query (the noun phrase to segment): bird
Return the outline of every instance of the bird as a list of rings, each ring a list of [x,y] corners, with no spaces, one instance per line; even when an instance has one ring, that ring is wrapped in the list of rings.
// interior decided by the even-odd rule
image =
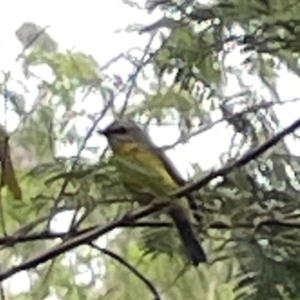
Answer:
[[[103,130],[98,130],[98,133],[105,136],[112,151],[114,160],[118,171],[125,187],[133,194],[142,195],[149,199],[164,199],[174,192],[185,183],[180,174],[173,164],[162,150],[155,146],[149,135],[139,126],[132,120],[128,118],[123,118],[114,121]],[[190,210],[186,196],[176,199],[169,197],[171,203],[167,207],[166,212],[171,218],[178,231],[179,235],[184,247],[187,258],[194,266],[207,262],[206,255],[192,224]]]

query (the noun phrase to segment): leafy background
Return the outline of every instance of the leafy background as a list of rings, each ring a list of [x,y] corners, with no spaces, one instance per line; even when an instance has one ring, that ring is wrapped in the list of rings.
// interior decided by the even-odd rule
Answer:
[[[24,48],[17,59],[23,78],[16,82],[13,72],[3,72],[1,91],[5,111],[0,132],[1,142],[2,177],[11,179],[1,189],[0,238],[1,278],[1,297],[7,299],[143,299],[299,299],[299,276],[300,272],[299,249],[299,157],[294,150],[298,148],[297,122],[286,130],[291,135],[284,142],[279,134],[286,124],[278,118],[284,113],[289,121],[298,116],[297,98],[283,99],[279,90],[284,75],[297,79],[299,75],[299,45],[300,23],[299,18],[300,2],[293,0],[218,1],[206,6],[196,1],[161,1],[151,0],[143,8],[139,2],[127,1],[132,10],[159,12],[162,17],[151,24],[133,24],[124,29],[129,35],[138,33],[148,40],[144,48],[122,53],[101,67],[93,56],[77,50],[62,51],[46,29],[31,22],[21,24],[15,35]],[[139,209],[133,199],[119,183],[118,175],[110,162],[110,153],[94,132],[118,114],[129,115],[147,129],[159,132],[176,132],[174,141],[163,145],[170,152],[175,146],[183,157],[193,156],[195,160],[189,167],[189,179],[199,184],[193,188],[199,209],[193,213],[201,216],[201,223],[195,224],[204,243],[210,262],[196,269],[188,266],[181,253],[180,244],[169,220],[156,214],[138,219]],[[17,280],[9,281],[12,276],[25,270],[30,283],[27,290],[16,293]],[[214,160],[215,174],[197,162],[207,160],[201,148],[222,154]],[[122,76],[114,66],[121,57],[134,70],[128,77]],[[18,119],[18,128],[9,133],[9,148],[6,124],[11,115]],[[38,67],[45,67],[51,75],[46,79],[39,76]],[[59,227],[69,222],[68,228],[53,229],[53,222],[60,214]],[[137,220],[133,223],[122,218],[129,210]],[[283,89],[290,90],[295,81],[285,80]],[[269,143],[271,147],[266,148],[257,155],[254,150]],[[231,81],[235,81],[235,93],[228,94]],[[22,201],[14,198],[19,187],[22,191]],[[29,99],[28,90],[35,91],[35,99]],[[9,156],[13,164],[3,164]],[[240,159],[250,151],[246,162]]]

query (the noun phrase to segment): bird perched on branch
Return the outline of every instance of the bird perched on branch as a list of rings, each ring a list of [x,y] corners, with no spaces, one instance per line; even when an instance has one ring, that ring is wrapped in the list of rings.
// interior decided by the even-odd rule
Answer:
[[[206,256],[191,222],[190,210],[187,199],[183,198],[177,199],[171,199],[168,197],[171,193],[175,192],[184,181],[171,162],[164,153],[154,145],[150,138],[133,120],[124,119],[115,121],[104,130],[99,130],[98,133],[104,135],[107,139],[114,154],[113,158],[126,188],[133,194],[138,195],[150,200],[158,199],[170,199],[170,203],[166,210],[167,214],[171,217],[178,231],[188,258],[191,263],[196,266],[200,263],[206,262]]]

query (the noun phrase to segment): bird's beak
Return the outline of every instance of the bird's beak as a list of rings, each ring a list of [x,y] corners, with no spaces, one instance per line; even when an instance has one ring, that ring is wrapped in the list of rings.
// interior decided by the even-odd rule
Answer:
[[[107,136],[108,135],[108,131],[105,129],[101,130],[98,130],[97,133],[101,135]]]

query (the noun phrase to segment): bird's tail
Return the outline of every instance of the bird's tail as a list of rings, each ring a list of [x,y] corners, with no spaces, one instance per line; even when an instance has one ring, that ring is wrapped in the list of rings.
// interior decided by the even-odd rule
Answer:
[[[175,206],[170,209],[169,213],[178,231],[186,252],[186,254],[193,265],[197,266],[201,263],[207,262],[206,256],[204,251],[197,236],[187,215],[183,208]]]

